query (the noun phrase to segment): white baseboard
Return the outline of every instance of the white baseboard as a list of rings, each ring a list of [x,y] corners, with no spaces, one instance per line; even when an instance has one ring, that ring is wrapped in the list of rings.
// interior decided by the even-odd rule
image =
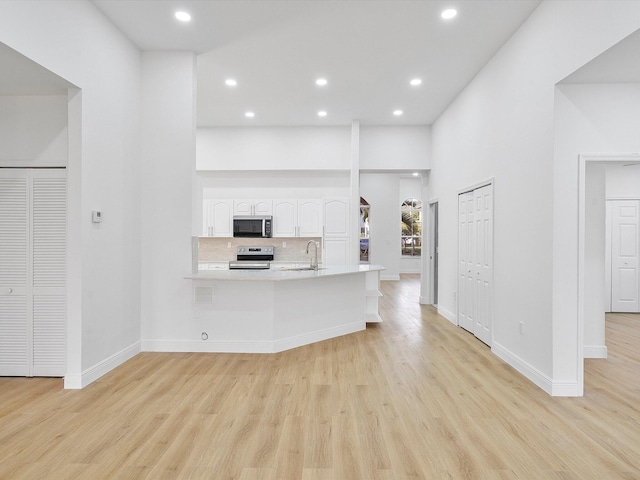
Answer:
[[[187,352],[210,353],[274,353],[298,347],[367,329],[365,322],[355,322],[348,324],[273,341],[268,340],[262,341],[203,341],[181,340],[142,340],[142,351],[149,352]]]
[[[603,345],[604,346],[583,346],[583,354],[584,358],[608,358],[608,352],[607,347]]]
[[[380,280],[383,281],[398,281],[401,279],[400,278],[399,274],[394,275],[388,274],[386,275],[381,273],[380,276]]]
[[[137,355],[141,350],[141,345],[139,341],[127,347],[79,374],[75,374],[65,375],[64,380],[64,389],[81,389],[85,387],[120,365]]]
[[[554,380],[525,361],[510,351],[494,341],[491,349],[494,354],[503,360],[536,385],[549,394],[553,396],[562,396],[569,397],[582,395],[578,386],[577,381],[558,381]]]
[[[491,350],[493,353],[515,369],[524,376],[546,392],[552,395],[553,387],[552,379],[510,351],[494,341]]]
[[[457,326],[458,325],[456,315],[445,308],[441,306],[438,306],[437,309],[438,314],[444,317],[448,320],[453,324]]]
[[[419,299],[419,303],[423,305],[433,305],[429,302],[429,298],[428,298],[424,296],[420,296]],[[434,307],[437,307],[437,305],[434,305]]]

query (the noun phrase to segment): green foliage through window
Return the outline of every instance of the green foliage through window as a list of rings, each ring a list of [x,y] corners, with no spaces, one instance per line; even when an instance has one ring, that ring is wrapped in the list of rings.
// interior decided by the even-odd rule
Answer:
[[[417,199],[407,199],[402,203],[401,210],[401,250],[403,256],[419,257],[421,255],[422,239],[422,202]]]

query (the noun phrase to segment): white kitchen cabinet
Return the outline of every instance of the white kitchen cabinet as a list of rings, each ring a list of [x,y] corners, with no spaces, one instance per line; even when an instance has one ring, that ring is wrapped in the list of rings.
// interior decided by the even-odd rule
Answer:
[[[325,237],[323,241],[322,265],[325,267],[330,266],[341,266],[350,264],[349,245],[349,238]]]
[[[316,199],[295,200],[291,199],[273,200],[273,214],[274,220],[273,237],[318,237],[322,236],[322,216],[321,201]]]
[[[203,236],[212,237],[233,237],[233,210],[234,204],[233,200],[223,199],[205,199],[203,203]]]
[[[272,215],[272,200],[248,199],[239,199],[233,201],[233,209],[234,215]]]
[[[323,198],[324,235],[324,237],[349,237],[349,199],[345,197],[338,197],[334,198]]]
[[[323,265],[329,266],[346,265],[350,264],[350,246],[349,223],[349,199],[345,197],[323,198]]]

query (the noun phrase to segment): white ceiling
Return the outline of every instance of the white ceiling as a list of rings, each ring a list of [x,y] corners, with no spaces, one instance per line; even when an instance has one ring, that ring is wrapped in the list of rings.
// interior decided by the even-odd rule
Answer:
[[[356,119],[366,125],[430,125],[535,9],[541,0],[208,0],[93,0],[94,4],[129,38],[142,50],[192,50],[198,53],[198,88],[197,105],[199,126],[299,125],[347,125]],[[194,20],[189,24],[181,24],[172,17],[177,9],[188,11]],[[460,13],[452,21],[440,19],[441,10],[454,5]],[[327,77],[329,84],[321,90],[313,82],[319,76]],[[236,88],[225,87],[224,79],[234,77],[239,82]],[[410,88],[409,79],[422,77],[423,85]],[[255,118],[249,119],[243,115],[248,110],[255,111]],[[326,110],[329,114],[322,119],[317,116],[317,110]],[[392,115],[396,108],[405,112],[400,118]]]

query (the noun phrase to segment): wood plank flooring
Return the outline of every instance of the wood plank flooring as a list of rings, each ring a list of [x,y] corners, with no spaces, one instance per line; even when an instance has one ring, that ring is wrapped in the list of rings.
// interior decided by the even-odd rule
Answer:
[[[418,305],[419,277],[404,275],[401,282],[384,282],[380,309],[385,322],[358,333],[277,354],[180,354],[142,353],[82,391],[63,391],[61,379],[0,378],[0,479],[231,479],[246,480],[555,479],[640,479],[640,319],[638,315],[608,315],[607,323],[608,360],[587,360],[584,398],[551,398],[497,358],[482,343],[436,314],[434,308]]]

